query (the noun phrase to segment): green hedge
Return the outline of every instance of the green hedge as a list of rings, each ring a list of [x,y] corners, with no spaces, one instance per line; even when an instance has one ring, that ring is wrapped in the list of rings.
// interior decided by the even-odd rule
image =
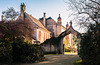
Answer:
[[[44,59],[44,55],[42,49],[39,45],[29,44],[31,43],[24,42],[18,39],[18,40],[6,42],[0,42],[0,63],[6,63],[4,62],[9,63],[13,63],[11,62],[16,63],[26,63],[40,61],[43,59]]]
[[[11,63],[13,61],[12,58],[12,46],[10,42],[6,42],[2,41],[1,43],[0,41],[0,63]]]

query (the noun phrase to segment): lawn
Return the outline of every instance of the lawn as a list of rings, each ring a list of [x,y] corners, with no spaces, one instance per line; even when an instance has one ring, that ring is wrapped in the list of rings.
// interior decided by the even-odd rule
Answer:
[[[78,53],[68,52],[64,52],[64,54],[76,54]]]
[[[64,52],[64,54],[69,54],[73,52],[71,52]]]
[[[77,60],[79,61],[76,61],[72,64],[77,65],[81,65],[82,60]]]

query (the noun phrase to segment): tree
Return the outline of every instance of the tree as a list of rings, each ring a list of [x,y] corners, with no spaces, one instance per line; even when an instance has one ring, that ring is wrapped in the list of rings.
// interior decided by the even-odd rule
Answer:
[[[29,39],[27,41],[31,40],[30,41],[32,40],[33,28],[34,28],[34,25],[32,29],[32,27],[30,22],[26,19],[25,21],[20,19],[19,19],[15,21],[9,21],[5,23],[6,22],[0,22],[1,23],[0,26],[0,39],[2,39],[6,40],[4,39],[8,40],[12,40],[12,41],[18,38],[23,39]]]
[[[16,12],[14,8],[12,7],[8,8],[7,10],[2,12],[2,13],[4,16],[4,20],[6,21],[13,20],[17,19],[17,18],[19,14],[19,12]]]
[[[69,51],[68,46],[69,48],[70,44],[68,40],[69,39],[65,39],[64,41],[63,39],[64,45],[65,52],[68,52]]]
[[[9,7],[11,8],[8,8],[8,10],[2,12],[4,15],[4,22],[0,22],[0,35],[1,33],[0,38],[2,39],[6,39],[13,40],[17,38],[21,38],[22,40],[22,38],[26,40],[27,41],[32,40],[32,37],[34,26],[31,25],[31,22],[29,22],[29,19],[25,18],[24,21],[22,16],[17,16],[19,15],[18,11],[17,13],[13,7]]]
[[[70,0],[67,2],[65,2],[69,4],[69,9],[72,10],[73,13],[70,15],[75,15],[75,18],[79,25],[80,23],[81,27],[87,27],[88,28],[90,23],[96,23],[94,24],[98,25],[98,17],[100,10],[100,1],[98,0],[93,1],[95,0]]]
[[[11,65],[13,61],[15,63],[22,62],[20,63],[24,62],[27,63],[32,62],[30,63],[40,61],[44,59],[44,57],[42,49],[39,45],[33,44],[31,44],[33,37],[32,37],[34,33],[34,26],[32,26],[32,24],[28,18],[23,18],[23,16],[19,16],[15,21],[15,19],[17,16],[17,14],[13,8],[10,9],[4,12],[5,16],[5,20],[0,22],[0,64],[4,63],[7,64]],[[11,20],[8,19],[10,18]]]
[[[91,26],[89,28],[88,32],[81,37],[80,48],[80,53],[79,54],[82,60],[83,65],[99,65],[100,63],[100,23],[99,26],[99,31],[97,31],[97,29],[96,25],[91,24]]]
[[[100,13],[100,1],[98,0],[69,0],[70,4],[70,7],[74,9],[75,13],[74,11],[74,14],[77,15],[77,19],[80,23],[82,25],[83,23],[84,27],[87,27],[88,29],[88,31],[82,36],[81,37],[80,48],[80,52],[79,54],[82,60],[83,65],[98,65],[100,64],[99,60],[100,62],[100,23],[97,23],[100,21],[98,20]]]
[[[76,35],[73,35],[74,45],[78,45],[78,41],[79,41]]]

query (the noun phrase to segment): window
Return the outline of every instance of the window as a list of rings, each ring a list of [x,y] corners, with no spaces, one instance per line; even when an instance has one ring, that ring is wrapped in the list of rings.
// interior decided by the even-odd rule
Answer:
[[[41,31],[39,31],[39,40],[41,40]]]
[[[45,40],[45,32],[44,34],[44,42]]]
[[[46,33],[46,40],[48,38]]]
[[[48,33],[48,37],[49,39],[49,35]]]

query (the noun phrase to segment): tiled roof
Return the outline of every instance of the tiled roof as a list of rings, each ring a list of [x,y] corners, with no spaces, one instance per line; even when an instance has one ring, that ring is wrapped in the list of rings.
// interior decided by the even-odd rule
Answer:
[[[40,28],[43,30],[48,31],[46,32],[51,32],[49,31],[44,27],[40,21],[30,15],[26,13],[25,12],[26,16],[27,16]]]

